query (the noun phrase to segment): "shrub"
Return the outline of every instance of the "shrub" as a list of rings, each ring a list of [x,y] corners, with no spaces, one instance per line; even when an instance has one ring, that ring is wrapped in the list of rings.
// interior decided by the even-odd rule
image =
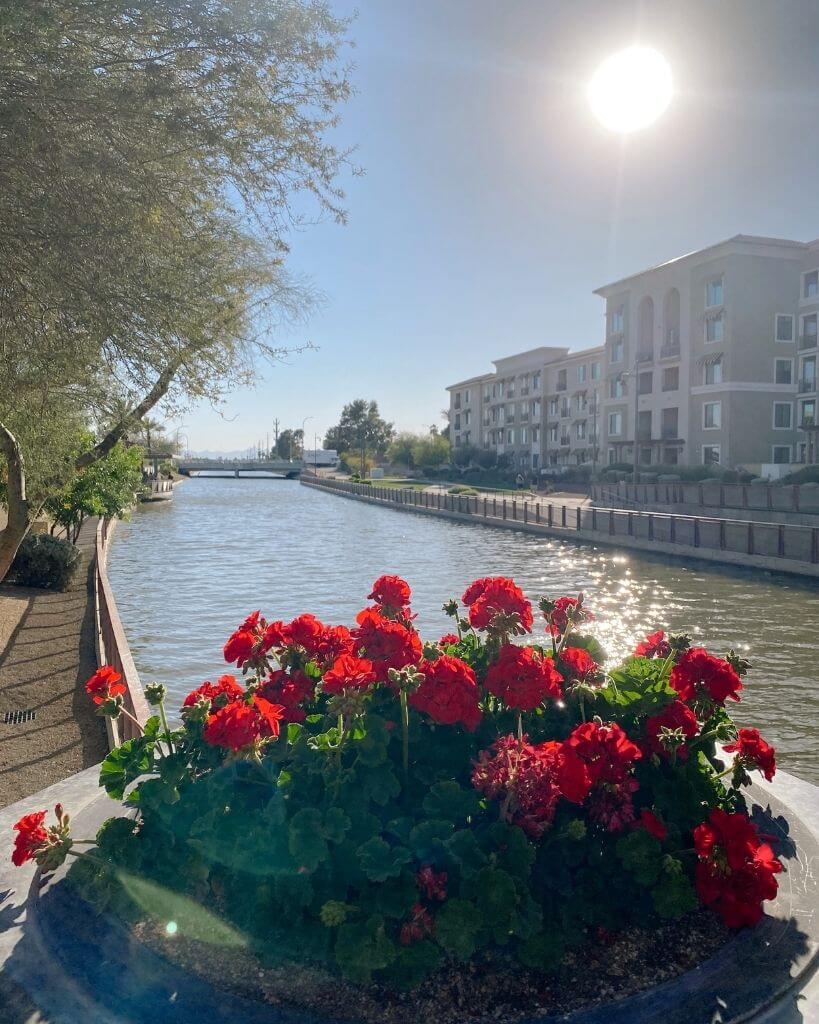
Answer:
[[[479,493],[475,488],[467,485],[456,485],[448,488],[448,493],[455,495],[475,495]]]
[[[65,591],[72,586],[80,570],[82,563],[82,552],[69,542],[46,534],[29,534],[20,546],[12,567],[12,572],[18,585]]]
[[[495,956],[545,974],[557,968],[566,950],[605,930],[683,916],[700,902],[716,911],[730,928],[756,923],[775,892],[780,864],[750,821],[742,791],[755,768],[772,778],[775,752],[754,729],[736,729],[724,705],[741,693],[747,664],[731,652],[717,659],[682,636],[651,635],[620,665],[603,668],[604,653],[585,625],[592,619],[580,596],[539,601],[545,643],[515,643],[534,630],[534,608],[511,579],[481,578],[445,607],[454,628],[434,643],[423,644],[413,626],[409,586],[397,576],[380,577],[352,631],[303,614],[287,624],[251,614],[225,644],[225,660],[241,671],[198,686],[183,702],[182,727],[170,732],[164,712],[164,687],[152,683],[145,696],[160,709],[139,738],[124,743],[103,762],[100,783],[116,801],[129,791],[138,819],[114,818],[101,827],[93,859],[79,858],[78,879],[98,905],[141,914],[139,893],[175,890],[186,900],[218,908],[226,930],[246,936],[266,961],[304,960],[339,972],[353,982],[399,988],[414,985],[439,967]],[[57,824],[46,830],[43,811],[18,821],[15,857],[53,868],[72,846],[66,819],[58,807]],[[123,689],[117,672],[103,667],[86,686],[103,713],[117,716]],[[726,769],[717,757],[718,740],[732,756]]]
[[[780,482],[789,484],[796,483],[819,483],[819,465],[808,465],[787,475]]]

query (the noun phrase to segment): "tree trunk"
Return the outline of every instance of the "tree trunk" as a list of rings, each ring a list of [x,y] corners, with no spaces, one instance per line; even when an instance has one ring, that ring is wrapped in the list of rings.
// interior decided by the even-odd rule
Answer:
[[[8,428],[0,421],[0,451],[4,455],[7,466],[7,489],[8,521],[6,529],[0,535],[0,583],[7,576],[19,548],[30,529],[31,521],[29,504],[26,498],[25,471],[24,460],[17,440]]]

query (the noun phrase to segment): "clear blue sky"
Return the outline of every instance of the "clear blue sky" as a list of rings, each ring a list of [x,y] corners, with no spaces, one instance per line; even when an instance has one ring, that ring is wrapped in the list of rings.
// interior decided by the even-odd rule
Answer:
[[[273,419],[298,428],[306,415],[308,444],[336,421],[343,403],[357,397],[373,398],[399,429],[421,430],[440,419],[447,383],[489,370],[490,359],[542,344],[582,347],[602,341],[603,306],[591,289],[631,272],[740,232],[809,239],[819,236],[819,4],[814,0],[656,0],[639,3],[614,0],[361,0],[351,32],[356,95],[345,109],[339,141],[355,145],[364,176],[347,181],[349,225],[318,224],[292,238],[291,268],[311,279],[327,300],[311,321],[281,339],[295,345],[310,340],[319,347],[266,372],[256,391],[232,395],[220,416],[206,407],[183,418],[192,449],[243,449],[272,430]],[[624,139],[598,126],[587,108],[584,88],[600,59],[637,41],[658,48],[672,65],[677,95],[659,122]],[[339,13],[351,13],[354,3],[334,0]]]

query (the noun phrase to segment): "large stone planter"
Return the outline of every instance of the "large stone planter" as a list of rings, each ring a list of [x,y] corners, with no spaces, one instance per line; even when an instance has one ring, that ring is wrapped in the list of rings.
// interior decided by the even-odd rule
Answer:
[[[11,825],[23,813],[61,801],[74,810],[75,835],[91,837],[114,806],[96,787],[97,769],[91,769],[0,812],[0,963],[0,1022],[30,1021],[36,1007],[46,1020],[61,1024],[201,1024],[306,1024],[316,1019],[304,1012],[255,1002],[226,993],[180,970],[136,941],[118,920],[99,919],[64,880],[64,870],[44,879],[32,869],[12,869],[9,860]],[[705,1024],[751,1021],[781,1024],[819,1021],[819,986],[811,978],[819,953],[816,867],[819,863],[819,789],[780,772],[775,785],[756,785],[751,791],[758,825],[775,837],[785,868],[777,901],[767,905],[768,914],[757,928],[741,932],[707,961],[676,979],[643,993],[559,1018],[573,1024]],[[538,1024],[559,1019],[539,1017]]]

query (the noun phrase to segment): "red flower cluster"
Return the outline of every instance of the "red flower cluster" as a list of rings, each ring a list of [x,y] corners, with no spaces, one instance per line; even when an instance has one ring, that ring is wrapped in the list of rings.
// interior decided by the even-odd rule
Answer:
[[[643,809],[640,814],[640,818],[637,824],[662,843],[668,836],[668,830],[663,822],[651,811],[647,809]]]
[[[257,610],[247,617],[228,639],[223,650],[225,661],[230,664],[234,663],[240,668],[254,655],[256,646],[260,642],[264,623],[260,618],[260,612]]]
[[[644,640],[638,644],[633,654],[638,657],[654,658],[655,657],[664,659],[670,654],[671,650],[670,644],[665,638],[665,634],[662,629],[651,634]]]
[[[271,623],[266,629],[262,646],[265,652],[271,651],[294,650],[300,654],[299,661],[315,660],[321,669],[329,668],[339,656],[352,652],[353,642],[350,631],[343,625],[333,626],[325,625],[312,614],[306,613],[295,618],[288,624],[278,621]]]
[[[423,897],[431,901],[444,901],[447,896],[447,883],[448,877],[446,872],[436,873],[431,866],[425,864],[416,875],[416,884]]]
[[[314,697],[315,691],[315,682],[304,672],[298,669],[289,673],[283,670],[277,670],[271,673],[256,692],[270,703],[282,706],[282,722],[304,722],[306,715],[303,705]]]
[[[710,811],[709,820],[693,830],[694,844],[699,859],[696,869],[696,886],[700,899],[719,913],[727,926],[733,928],[755,925],[762,916],[762,901],[775,898],[778,888],[775,875],[782,870],[782,865],[769,845],[762,842],[755,828],[746,815],[741,813],[727,813],[717,807]]]
[[[545,614],[548,632],[555,637],[564,633],[570,624],[577,625],[594,619],[593,614],[585,609],[578,598],[565,596],[555,600],[551,611]]]
[[[421,903],[417,903],[412,906],[410,920],[402,924],[399,935],[399,942],[404,946],[426,939],[434,934],[434,920],[429,911]]]
[[[412,707],[426,714],[436,723],[448,725],[462,724],[471,733],[479,726],[482,717],[479,705],[479,693],[475,675],[471,667],[457,657],[443,655],[434,661],[423,661],[418,667],[425,677],[417,690],[410,695],[409,702]]]
[[[563,744],[551,741],[536,746],[511,735],[497,739],[490,751],[482,751],[473,768],[472,784],[488,798],[500,800],[508,819],[518,825],[535,838],[540,837],[553,820],[561,797],[577,803],[582,802],[589,790],[590,780],[587,768],[572,749]]]
[[[386,682],[389,668],[400,669],[408,665],[417,664],[422,655],[422,646],[420,638],[416,632],[399,622],[383,617],[377,610],[368,608],[357,615],[357,627],[352,634],[357,651],[373,663],[377,681]]]
[[[754,728],[740,728],[735,742],[724,747],[725,751],[729,753],[736,753],[740,763],[745,769],[757,768],[768,781],[772,780],[776,771],[775,754],[775,749],[762,738],[758,730]]]
[[[442,635],[437,644],[442,647],[455,645],[459,643],[459,637],[455,634],[450,633]]]
[[[742,688],[742,683],[737,671],[726,661],[711,655],[703,648],[691,648],[683,654],[671,672],[670,684],[684,701],[705,699],[722,706],[729,697],[738,701],[738,693]]]
[[[100,705],[110,698],[126,694],[126,685],[121,682],[122,676],[112,666],[106,665],[99,668],[88,680],[86,684],[86,693],[90,695],[95,704]]]
[[[351,690],[366,690],[375,682],[376,675],[371,661],[351,654],[342,654],[333,664],[331,669],[326,672],[323,677],[323,689],[326,694],[337,694],[346,689]]]
[[[517,585],[511,579],[503,577],[487,577],[475,581],[467,588],[462,597],[462,601],[468,608],[469,623],[476,629],[489,629],[496,615],[517,616],[522,631],[530,632],[533,625],[533,617],[531,605]]]
[[[607,723],[587,722],[576,727],[565,742],[587,764],[592,783],[605,782],[615,784],[623,782],[630,773],[633,762],[641,758],[642,754],[638,746],[629,740],[623,729],[617,723]]]
[[[207,681],[187,695],[183,702],[183,707],[192,707],[202,699],[210,700],[212,708],[217,709],[242,696],[244,691],[232,675],[225,674],[219,677],[216,684]]]
[[[566,680],[576,682],[586,681],[598,672],[599,667],[590,654],[585,649],[573,647],[566,647],[560,653],[559,658],[560,668]]]
[[[680,761],[686,761],[688,754],[685,742],[699,733],[699,723],[696,715],[686,703],[676,699],[658,714],[647,719],[645,725],[648,753],[661,755],[668,759],[674,752]]]
[[[501,648],[498,658],[488,669],[485,681],[487,690],[504,701],[508,707],[528,712],[538,706],[548,697],[558,698],[562,696],[561,685],[563,678],[556,668],[551,658],[545,658],[532,647],[523,647],[505,643]]]
[[[44,825],[47,811],[39,811],[23,816],[13,827],[17,833],[12,854],[12,861],[15,866],[20,866],[29,860],[33,860],[37,852],[49,842],[49,835]]]
[[[272,704],[256,692],[248,703],[243,699],[235,699],[208,717],[203,734],[207,743],[237,751],[254,744],[259,740],[278,736],[281,722],[285,710],[282,706]]]
[[[407,582],[400,577],[393,575],[383,575],[375,581],[372,591],[368,596],[368,600],[372,600],[378,605],[393,611],[400,611],[409,605],[411,597],[411,589]]]

